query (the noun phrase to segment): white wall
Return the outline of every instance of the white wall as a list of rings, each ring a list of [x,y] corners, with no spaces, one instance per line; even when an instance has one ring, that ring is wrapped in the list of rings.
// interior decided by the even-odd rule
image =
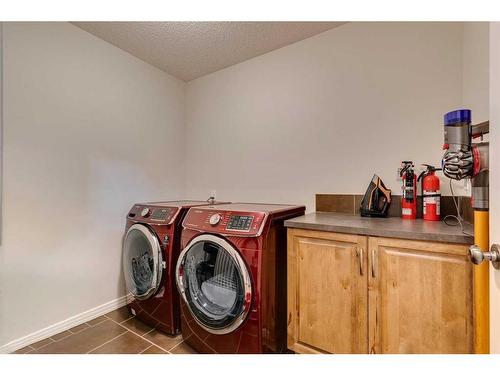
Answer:
[[[442,154],[443,133],[442,124],[443,113],[462,106],[462,59],[463,25],[459,23],[351,23],[190,82],[187,87],[186,134],[186,183],[187,195],[194,198],[205,198],[211,189],[216,190],[218,199],[275,202],[305,203],[309,211],[314,210],[314,193],[363,193],[373,173],[377,173],[396,194],[400,194],[400,183],[395,176],[400,161],[408,159],[421,163],[439,164]]]
[[[3,235],[0,256],[0,345],[124,295],[121,271],[121,240],[127,211],[135,201],[182,198],[184,187],[183,145],[184,141],[184,83],[67,23],[5,23],[4,28],[4,138]]]
[[[491,144],[490,149],[490,244],[495,243],[500,244],[500,135],[499,131],[500,117],[500,22],[494,22],[490,24],[490,131],[491,129],[490,140]],[[499,318],[500,308],[500,271],[490,267],[490,352],[500,354],[500,322]]]
[[[464,22],[463,52],[463,107],[468,108],[472,110],[473,123],[477,123],[489,120],[489,22]]]

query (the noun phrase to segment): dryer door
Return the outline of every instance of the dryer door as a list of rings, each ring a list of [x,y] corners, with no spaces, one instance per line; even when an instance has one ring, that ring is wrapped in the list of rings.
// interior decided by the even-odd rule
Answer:
[[[160,286],[162,278],[163,265],[162,260],[161,247],[157,237],[151,229],[145,225],[141,224],[134,224],[128,230],[125,237],[123,247],[123,263],[124,275],[127,289],[136,299],[145,299],[156,293]]]
[[[178,260],[176,270],[176,279],[178,288],[192,315],[201,326],[208,331],[215,334],[225,334],[233,331],[239,327],[249,313],[252,296],[251,279],[246,265],[239,253],[231,244],[224,239],[210,234],[203,234],[193,239],[182,252]]]

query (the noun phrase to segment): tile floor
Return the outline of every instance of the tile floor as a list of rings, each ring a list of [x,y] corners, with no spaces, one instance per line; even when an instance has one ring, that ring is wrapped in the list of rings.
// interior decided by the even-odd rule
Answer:
[[[192,354],[196,352],[183,341],[180,335],[175,337],[169,336],[143,323],[130,315],[127,308],[123,307],[85,323],[20,349],[14,353],[19,354],[139,354]]]

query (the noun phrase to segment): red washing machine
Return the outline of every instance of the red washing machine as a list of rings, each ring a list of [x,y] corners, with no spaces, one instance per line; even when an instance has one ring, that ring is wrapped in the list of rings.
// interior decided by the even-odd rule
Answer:
[[[129,308],[133,314],[146,323],[169,334],[174,335],[180,333],[179,295],[174,285],[175,281],[174,276],[175,266],[180,250],[180,236],[182,228],[181,223],[186,213],[190,207],[208,205],[208,201],[190,201],[186,200],[135,204],[128,213],[127,218],[126,230],[123,242],[123,268],[127,291],[132,298]]]
[[[184,219],[181,241],[182,250],[176,266],[176,281],[181,297],[181,320],[182,334],[187,343],[200,353],[249,353],[286,352],[286,313],[287,309],[286,280],[286,229],[283,224],[284,220],[305,214],[305,206],[235,203],[191,208]]]

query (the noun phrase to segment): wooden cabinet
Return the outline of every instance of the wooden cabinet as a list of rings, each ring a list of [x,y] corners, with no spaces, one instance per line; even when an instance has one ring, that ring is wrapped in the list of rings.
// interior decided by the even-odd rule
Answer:
[[[448,244],[369,237],[370,263],[369,292],[369,349],[373,353],[473,353],[472,280],[472,265],[467,257],[467,246]]]
[[[351,235],[289,228],[288,238],[288,348],[299,353],[473,353],[472,281],[472,266],[467,257],[467,246],[453,244]]]
[[[303,353],[328,352],[333,353],[366,353],[368,345],[367,340],[367,252],[367,238],[362,236],[300,230],[301,231],[289,230],[288,277],[288,345],[291,350]]]

